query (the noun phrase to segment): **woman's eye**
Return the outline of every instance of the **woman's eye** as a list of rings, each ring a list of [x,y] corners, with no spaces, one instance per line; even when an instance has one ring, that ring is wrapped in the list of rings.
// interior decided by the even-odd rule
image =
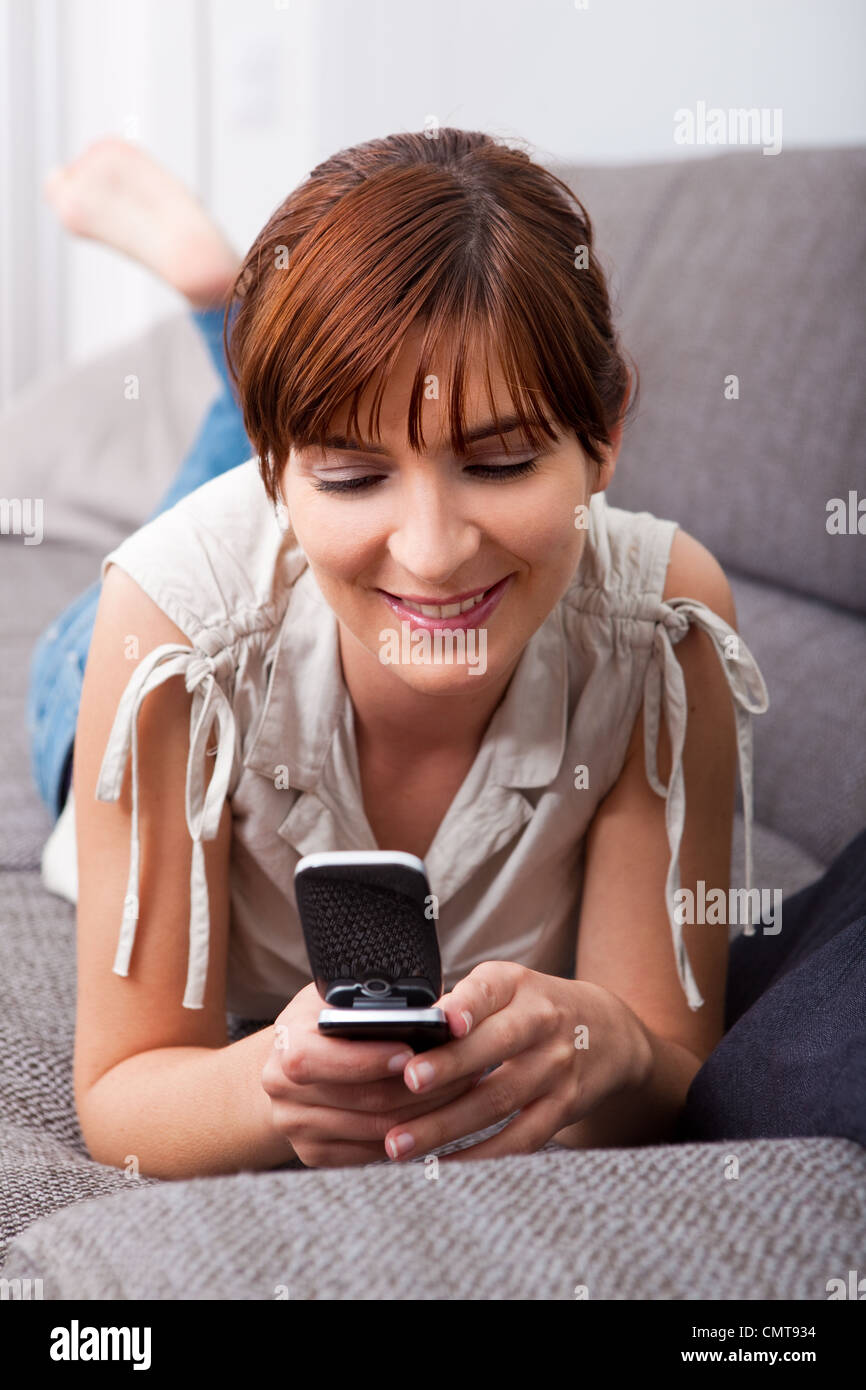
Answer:
[[[514,465],[471,465],[466,471],[476,476],[494,479],[507,479],[526,475],[537,470],[539,459],[535,457]]]
[[[382,480],[385,475],[370,475],[338,480],[315,479],[313,485],[317,490],[325,492],[345,492],[363,489]]]
[[[494,465],[478,464],[466,466],[465,472],[471,476],[493,480],[508,480],[516,477],[525,476],[537,469],[539,459],[537,457],[512,465]],[[386,475],[362,475],[345,479],[315,479],[313,484],[316,489],[323,492],[342,493],[367,489],[382,481]]]

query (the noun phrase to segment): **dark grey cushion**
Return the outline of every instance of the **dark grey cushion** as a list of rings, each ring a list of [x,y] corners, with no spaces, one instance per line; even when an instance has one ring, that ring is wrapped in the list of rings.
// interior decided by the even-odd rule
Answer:
[[[568,167],[567,178],[596,224],[604,259],[615,267],[614,290],[621,304],[620,337],[640,368],[642,404],[626,435],[609,499],[619,505],[673,518],[709,547],[726,567],[864,612],[866,608],[866,546],[861,535],[828,535],[826,501],[865,487],[866,403],[861,370],[866,354],[863,295],[866,278],[866,149],[786,150],[771,158],[751,149],[653,167],[608,169]],[[739,400],[725,400],[723,387],[729,373],[739,377]]]

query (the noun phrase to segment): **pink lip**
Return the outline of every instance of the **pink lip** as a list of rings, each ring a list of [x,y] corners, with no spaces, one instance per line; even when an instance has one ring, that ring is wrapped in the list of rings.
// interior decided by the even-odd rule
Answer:
[[[410,603],[421,605],[447,606],[457,602],[462,602],[486,591],[489,586],[481,586],[469,591],[465,591],[459,594],[443,598],[433,598],[429,596],[415,595],[402,593],[398,595],[391,595],[391,597],[400,598]],[[380,591],[387,594],[389,591]]]
[[[406,606],[398,597],[383,590],[379,591],[401,621],[407,621],[417,627],[432,630],[439,628],[455,629],[481,626],[490,616],[498,604],[514,575],[510,574],[492,586],[484,599],[470,610],[449,618],[438,618],[417,613]],[[463,601],[484,590],[476,590],[465,593],[462,597],[448,600],[453,603]],[[417,599],[406,596],[412,602],[430,604],[429,598],[421,598]],[[443,602],[436,606],[446,606]]]

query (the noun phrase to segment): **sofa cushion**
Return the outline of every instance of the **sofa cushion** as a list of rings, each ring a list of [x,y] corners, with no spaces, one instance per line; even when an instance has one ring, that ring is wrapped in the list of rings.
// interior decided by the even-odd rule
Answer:
[[[864,612],[866,608],[866,545],[858,534],[833,535],[827,532],[827,502],[856,490],[866,499],[862,462],[866,449],[866,395],[859,366],[866,358],[866,319],[861,308],[866,267],[866,149],[786,150],[772,158],[752,149],[643,168],[600,169],[568,166],[566,178],[595,220],[602,253],[615,266],[614,291],[621,310],[619,333],[641,372],[641,403],[625,438],[609,498],[616,505],[675,518],[725,563],[738,571]],[[725,399],[725,381],[730,374],[739,380],[739,399]]]
[[[571,1151],[552,1145],[534,1154],[433,1165],[431,1160],[343,1169],[245,1173],[160,1184],[81,1203],[38,1221],[11,1243],[4,1278],[42,1278],[45,1299],[398,1300],[748,1299],[827,1299],[827,1280],[846,1276],[863,1258],[866,1152],[848,1140],[816,1139],[708,1144],[664,1145],[635,1149]]]
[[[677,1137],[691,1141],[829,1135],[845,1137],[866,1146],[866,1030],[863,1025],[866,990],[866,828],[853,838],[820,880],[790,899],[771,931],[738,936],[729,953],[724,1036],[695,1075],[678,1121]]]
[[[64,1143],[31,1122],[17,1124],[7,1119],[7,1103],[4,1098],[0,1121],[0,1270],[12,1239],[39,1218],[54,1211],[84,1200],[120,1191],[129,1191],[132,1185],[153,1185],[155,1179],[131,1179],[124,1170],[97,1164],[74,1146]]]
[[[99,559],[89,550],[46,540],[39,546],[25,546],[13,537],[0,537],[0,563],[9,593],[20,597],[3,605],[0,639],[0,782],[4,793],[0,800],[0,866],[22,869],[38,867],[42,847],[52,827],[52,819],[39,797],[32,773],[30,732],[27,723],[27,698],[31,662],[37,637],[78,594],[98,578]]]
[[[21,392],[0,414],[0,497],[42,499],[44,535],[47,539],[80,544],[99,559],[145,521],[174,478],[201,425],[207,407],[218,388],[218,378],[207,349],[189,314],[173,314],[127,341],[83,363],[58,367]],[[138,397],[127,398],[127,380],[136,377]]]
[[[755,811],[758,820],[826,866],[866,824],[866,705],[863,674],[866,669],[866,624],[860,616],[821,601],[729,573],[740,631],[764,674],[770,700],[768,711],[753,719]]]

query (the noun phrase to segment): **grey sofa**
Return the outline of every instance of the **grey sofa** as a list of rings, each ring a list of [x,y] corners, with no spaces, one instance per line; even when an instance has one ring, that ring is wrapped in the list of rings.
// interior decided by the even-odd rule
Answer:
[[[101,556],[145,519],[174,475],[217,385],[215,373],[187,317],[180,312],[137,339],[78,368],[56,373],[19,397],[0,419],[0,496],[44,498],[45,541],[29,547],[16,535],[0,535],[2,586],[0,884],[0,1277],[41,1279],[44,1298],[305,1299],[320,1298],[571,1299],[581,1284],[592,1299],[826,1299],[827,1280],[866,1268],[866,1153],[841,1137],[759,1139],[574,1152],[551,1145],[533,1155],[442,1166],[434,1181],[422,1162],[320,1172],[299,1167],[172,1183],[133,1177],[90,1160],[77,1125],[71,1089],[75,982],[74,908],[42,887],[39,854],[52,825],[30,781],[25,705],[28,660],[36,636],[97,573]],[[866,541],[826,530],[827,502],[865,484],[864,322],[856,304],[864,278],[866,150],[761,153],[756,150],[654,166],[563,171],[590,211],[611,277],[623,340],[640,366],[642,405],[626,439],[610,501],[677,520],[716,553],[731,577],[741,629],[765,673],[772,707],[755,722],[756,882],[792,893],[813,880],[866,822]],[[132,371],[141,379],[140,400],[124,399],[123,378]],[[407,1253],[399,1262],[378,1257],[394,1241]],[[742,837],[738,816],[733,871],[741,865]],[[327,1235],[337,1225],[353,1235],[339,1244]]]

